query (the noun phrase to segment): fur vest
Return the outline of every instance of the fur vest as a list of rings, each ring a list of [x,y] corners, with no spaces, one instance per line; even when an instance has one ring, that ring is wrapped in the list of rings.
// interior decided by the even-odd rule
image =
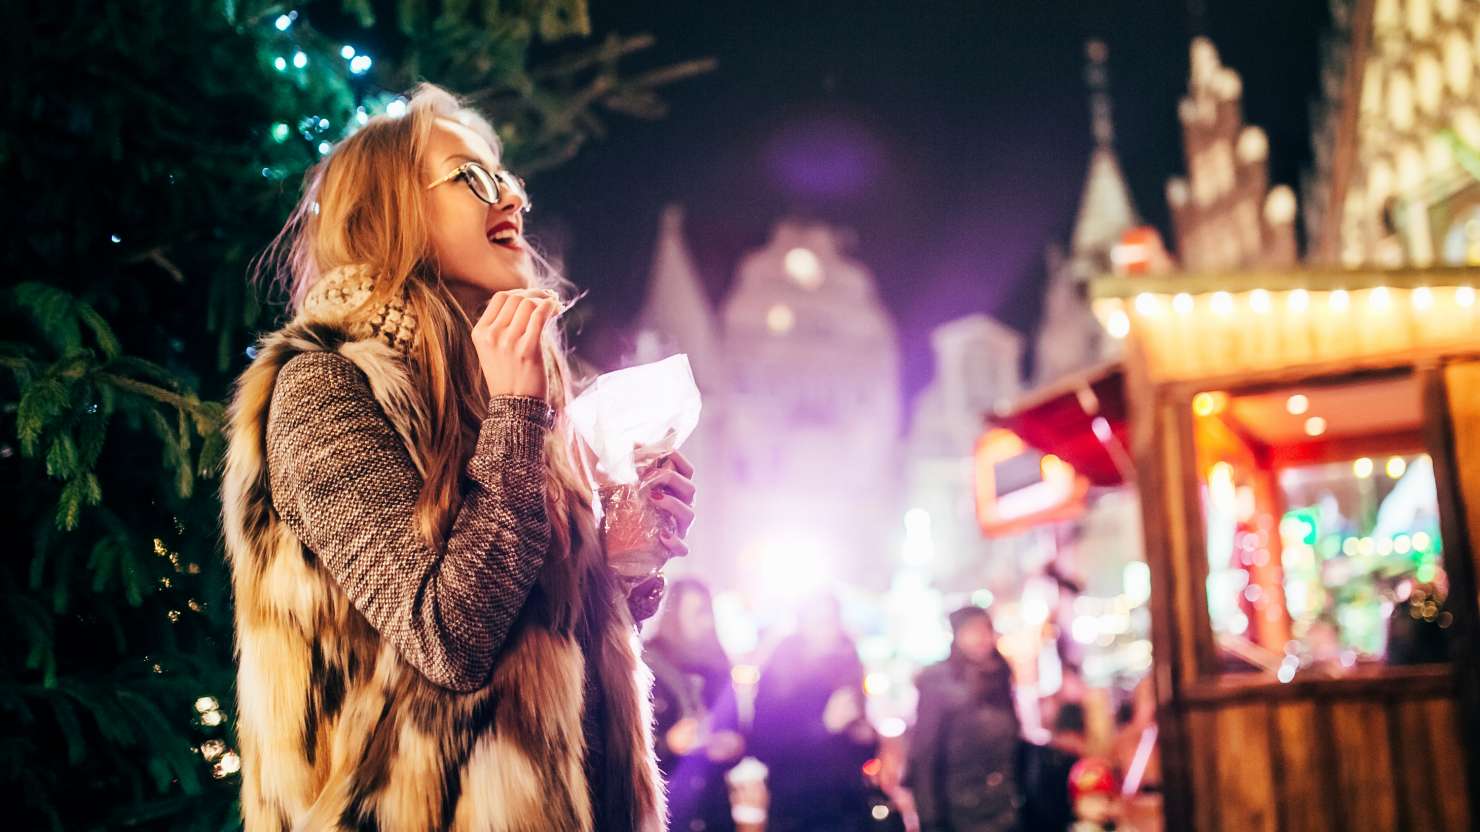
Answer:
[[[264,339],[254,362],[239,381],[230,415],[228,456],[223,484],[223,521],[234,590],[238,660],[238,729],[243,765],[242,810],[247,830],[394,830],[398,832],[582,832],[596,828],[585,768],[585,740],[582,729],[585,658],[575,638],[547,627],[538,587],[507,638],[488,686],[466,695],[435,686],[406,664],[353,607],[345,594],[277,515],[269,492],[265,453],[266,413],[278,371],[292,356],[311,351],[334,351],[356,364],[368,377],[372,391],[413,457],[420,399],[405,368],[404,346],[412,332],[407,318],[397,332],[382,308],[371,329],[338,320],[315,320],[313,304],[306,304],[298,320]],[[652,753],[650,683],[626,604],[616,604],[605,632],[593,636],[608,651],[602,663],[607,781],[629,791],[635,830],[661,830],[665,824],[664,796]]]

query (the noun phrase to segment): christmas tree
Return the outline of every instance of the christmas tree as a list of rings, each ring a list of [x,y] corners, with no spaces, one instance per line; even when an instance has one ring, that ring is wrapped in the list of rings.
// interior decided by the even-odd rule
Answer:
[[[707,70],[704,60],[628,74],[624,65],[651,41],[644,36],[592,39],[584,0],[266,3],[249,0],[141,0],[123,5],[51,0],[5,4],[0,12],[0,55],[7,87],[0,138],[7,304],[3,306],[0,472],[11,544],[0,579],[5,652],[0,664],[0,764],[14,829],[227,828],[237,826],[231,599],[220,545],[216,475],[222,451],[223,401],[257,334],[275,325],[280,308],[246,283],[248,267],[286,217],[305,169],[366,118],[405,106],[397,94],[423,78],[467,94],[501,128],[508,166],[528,175],[566,160],[605,129],[605,114],[662,116],[658,86]]]

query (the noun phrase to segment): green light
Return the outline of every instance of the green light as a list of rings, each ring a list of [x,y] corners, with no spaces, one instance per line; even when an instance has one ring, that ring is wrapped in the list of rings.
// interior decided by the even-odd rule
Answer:
[[[1425,583],[1429,583],[1433,581],[1436,575],[1437,567],[1432,563],[1425,563],[1417,569],[1415,574],[1418,581]]]
[[[290,128],[286,123],[278,122],[273,125],[271,130],[273,139],[280,143],[286,141],[290,134]]]
[[[1315,546],[1318,540],[1319,518],[1319,509],[1315,507],[1306,507],[1288,511],[1282,519],[1280,527],[1283,533],[1287,528],[1298,533],[1300,542],[1310,546]],[[1287,521],[1290,525],[1286,526]]]

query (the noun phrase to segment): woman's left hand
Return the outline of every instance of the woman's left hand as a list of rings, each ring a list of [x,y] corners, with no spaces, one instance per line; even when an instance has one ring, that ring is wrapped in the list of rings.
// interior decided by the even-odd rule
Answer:
[[[650,475],[645,486],[648,496],[662,513],[673,521],[672,527],[664,529],[660,534],[660,542],[675,557],[684,557],[690,552],[685,541],[694,519],[693,503],[696,489],[692,479],[694,469],[691,463],[677,450],[663,458],[658,469]]]

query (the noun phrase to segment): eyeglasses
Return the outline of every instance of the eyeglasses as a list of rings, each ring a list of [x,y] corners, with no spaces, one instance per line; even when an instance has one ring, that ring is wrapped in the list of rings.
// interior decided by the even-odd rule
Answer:
[[[502,168],[492,172],[478,162],[467,162],[427,186],[427,191],[453,180],[463,180],[477,198],[489,205],[496,206],[501,204],[506,194],[511,194],[519,198],[522,205],[521,211],[528,212],[531,206],[523,179]]]

